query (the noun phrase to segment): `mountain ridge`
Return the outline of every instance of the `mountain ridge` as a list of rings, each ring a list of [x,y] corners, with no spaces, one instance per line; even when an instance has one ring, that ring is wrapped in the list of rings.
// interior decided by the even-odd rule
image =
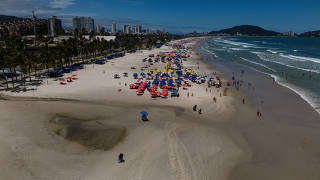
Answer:
[[[212,35],[219,34],[238,35],[255,36],[277,36],[281,35],[281,33],[269,30],[264,29],[258,26],[248,25],[242,25],[238,26],[235,26],[231,28],[223,29],[219,31],[213,31],[208,34],[214,34]]]

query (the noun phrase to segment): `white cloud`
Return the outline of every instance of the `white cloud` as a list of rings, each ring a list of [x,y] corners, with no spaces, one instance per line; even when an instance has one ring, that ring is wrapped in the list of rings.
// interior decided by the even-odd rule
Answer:
[[[74,4],[75,2],[75,0],[54,0],[50,2],[50,7],[60,9],[62,9]]]
[[[35,10],[37,15],[45,15],[43,16],[54,14],[58,12],[58,11],[67,7],[75,3],[75,0],[0,0],[0,14],[6,15],[23,16],[31,16],[33,10]]]

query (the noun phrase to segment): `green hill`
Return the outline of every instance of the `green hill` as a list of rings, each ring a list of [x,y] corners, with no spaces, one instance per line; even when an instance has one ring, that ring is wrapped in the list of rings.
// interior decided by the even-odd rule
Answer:
[[[209,33],[212,34],[222,34],[235,35],[240,34],[250,36],[277,36],[281,34],[279,33],[274,31],[266,30],[262,28],[257,26],[247,25],[243,25],[239,26],[236,26],[231,28],[225,29],[218,31],[213,31]]]
[[[318,31],[311,31],[300,34],[301,37],[320,37],[320,30]]]
[[[14,16],[0,15],[0,22],[4,22],[11,21],[16,19],[20,19],[19,18]]]

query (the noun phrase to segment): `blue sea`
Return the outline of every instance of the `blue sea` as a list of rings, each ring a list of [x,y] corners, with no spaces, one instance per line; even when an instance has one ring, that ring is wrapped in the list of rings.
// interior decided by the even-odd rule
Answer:
[[[198,44],[197,49],[208,56],[210,56],[212,60],[219,62],[226,62],[245,66],[258,72],[271,76],[280,84],[291,89],[298,94],[320,113],[320,38],[281,37],[215,37],[204,40]]]

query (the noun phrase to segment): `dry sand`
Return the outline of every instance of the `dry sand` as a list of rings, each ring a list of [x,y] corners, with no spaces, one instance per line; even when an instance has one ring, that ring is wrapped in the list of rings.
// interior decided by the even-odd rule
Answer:
[[[0,101],[0,165],[0,179],[69,179],[107,180],[170,179],[192,180],[199,179],[215,179],[219,180],[228,179],[261,179],[265,177],[271,179],[286,179],[287,174],[274,174],[278,176],[268,176],[263,173],[265,162],[270,159],[266,155],[274,153],[262,151],[256,143],[263,143],[263,133],[267,133],[270,129],[276,131],[277,124],[267,123],[256,117],[254,107],[249,103],[242,105],[243,92],[230,88],[227,96],[219,96],[223,89],[210,88],[206,93],[206,84],[198,85],[194,84],[188,91],[182,91],[180,98],[152,99],[148,93],[140,97],[135,92],[123,84],[133,82],[132,73],[139,72],[139,67],[143,65],[141,60],[149,54],[161,51],[168,51],[168,46],[160,49],[129,54],[124,57],[113,60],[104,65],[88,65],[85,70],[77,71],[79,79],[65,86],[59,85],[57,81],[50,80],[36,91],[16,94],[7,94],[16,98],[8,97]],[[87,128],[102,129],[114,135],[106,151],[88,147],[76,139],[68,140],[57,134],[51,120],[58,114],[85,121],[82,125]],[[207,63],[200,61],[200,57],[194,52],[184,65],[200,72],[212,73],[213,69]],[[107,129],[125,128],[125,137],[118,142],[119,136]],[[140,113],[143,109],[149,113],[150,122],[141,122]],[[128,78],[113,79],[113,73],[129,72]],[[202,108],[202,116],[192,111],[194,103]],[[125,163],[117,163],[119,153],[124,153]],[[258,151],[262,153],[263,159],[257,160],[256,156]],[[272,139],[276,137],[267,138],[268,145],[272,144]],[[131,70],[130,66],[136,66],[138,70]],[[274,133],[282,133],[283,137],[286,133],[279,130]],[[213,97],[217,97],[217,103],[212,102]],[[200,69],[196,70],[198,62]],[[315,159],[313,163],[320,164]],[[189,91],[190,97],[186,96]],[[259,170],[257,175],[255,169]],[[270,169],[266,168],[270,174]],[[122,91],[118,92],[121,87]]]

